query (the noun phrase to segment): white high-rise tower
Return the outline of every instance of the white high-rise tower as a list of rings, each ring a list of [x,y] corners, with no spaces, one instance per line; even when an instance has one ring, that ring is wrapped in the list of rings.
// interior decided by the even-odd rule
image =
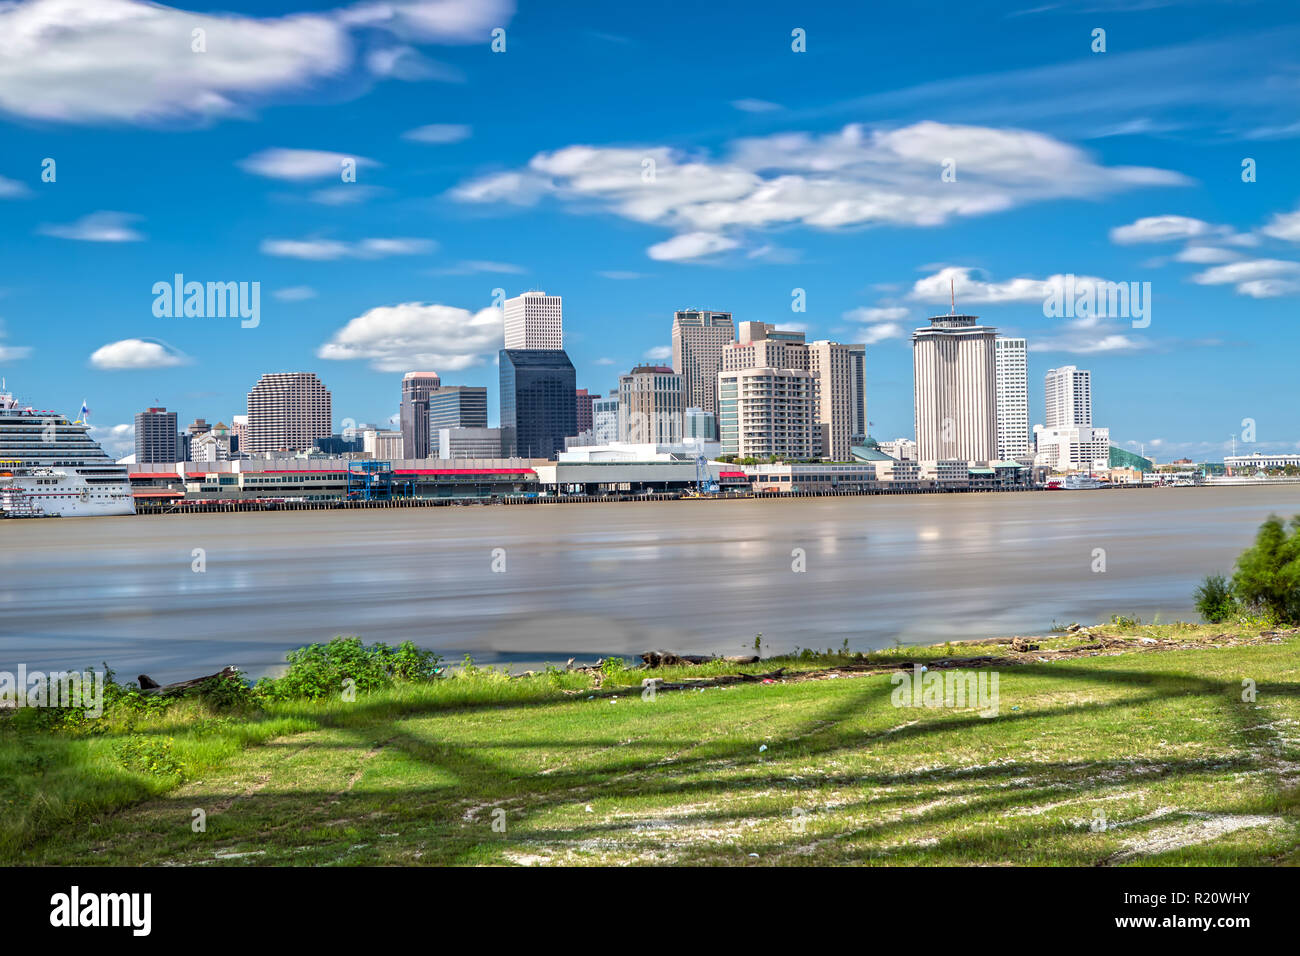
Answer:
[[[1011,460],[1030,454],[1030,436],[1028,406],[1027,352],[1026,339],[998,336],[995,342],[995,364],[997,403],[997,437],[998,459]]]
[[[563,348],[562,319],[562,298],[558,296],[548,296],[545,292],[533,290],[506,300],[504,304],[504,349],[537,349],[558,350]]]
[[[1065,366],[1047,371],[1045,379],[1045,406],[1044,417],[1045,427],[1051,428],[1092,425],[1092,409],[1090,371],[1081,370],[1074,366]]]
[[[913,334],[915,425],[919,461],[951,459],[970,461],[992,461],[997,454],[996,419],[995,328],[977,325],[978,316],[951,313],[930,318],[931,328],[915,330]]]

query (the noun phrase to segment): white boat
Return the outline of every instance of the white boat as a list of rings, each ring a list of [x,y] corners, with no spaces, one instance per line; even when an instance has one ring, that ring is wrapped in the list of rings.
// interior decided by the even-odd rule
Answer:
[[[1102,486],[1100,481],[1091,475],[1071,474],[1065,478],[1064,482],[1062,487],[1066,490],[1083,490],[1098,489]]]
[[[0,389],[0,515],[7,517],[102,516],[135,514],[134,502],[127,469],[110,458],[88,435],[89,426],[81,421],[71,421],[56,412],[20,405],[11,394]]]

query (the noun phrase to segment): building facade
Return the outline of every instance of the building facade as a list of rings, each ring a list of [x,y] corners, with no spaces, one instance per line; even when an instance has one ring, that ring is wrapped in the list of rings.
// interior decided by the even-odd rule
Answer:
[[[543,291],[530,291],[504,301],[504,348],[512,350],[558,350],[563,348],[562,315],[562,298],[558,296],[549,296]]]
[[[717,414],[717,374],[721,370],[722,350],[734,339],[735,331],[732,313],[701,310],[680,310],[675,312],[672,327],[672,369],[683,377],[685,406]]]
[[[591,430],[593,426],[593,402],[600,396],[590,394],[586,388],[576,389],[576,404],[575,411],[577,431],[579,435]]]
[[[817,380],[818,425],[822,457],[838,461],[852,460],[851,448],[865,441],[867,431],[865,392],[865,346],[820,340],[807,345],[808,369]]]
[[[810,372],[797,369],[762,367],[725,371],[719,374],[719,434],[722,455],[761,458],[775,456],[800,459],[815,457],[820,455],[820,437],[817,425],[816,381]]]
[[[470,458],[475,459],[494,459],[502,457],[502,430],[498,428],[476,427],[452,427],[440,429],[437,433],[437,458],[445,460]]]
[[[1044,426],[1049,428],[1092,425],[1092,404],[1090,371],[1079,369],[1073,365],[1047,371],[1045,378],[1045,393]]]
[[[684,422],[684,377],[666,366],[639,366],[619,378],[619,441],[637,444],[672,444],[682,441]]]
[[[914,331],[912,338],[914,365],[914,411],[918,456],[921,461],[953,460],[988,461],[997,457],[996,412],[995,329],[978,325],[978,316],[948,314],[930,318],[931,327]]]
[[[137,463],[173,463],[182,460],[182,441],[177,424],[177,413],[167,411],[165,407],[152,407],[135,415],[135,459]]]
[[[552,458],[565,448],[565,437],[576,436],[576,377],[574,368],[566,353],[559,349],[502,349],[499,354],[500,376],[500,419],[506,456],[532,458]]]
[[[332,407],[330,393],[314,373],[266,373],[248,394],[248,450],[252,455],[280,451],[302,451],[312,448],[315,439],[331,435]]]
[[[440,378],[436,372],[408,372],[402,379],[399,418],[405,453],[414,458],[430,458],[429,396],[440,387]]]
[[[445,428],[486,428],[488,424],[487,417],[487,387],[442,386],[428,396],[428,422],[431,436],[435,436],[438,431]],[[436,441],[436,437],[431,439],[431,447]]]
[[[1008,460],[1024,457],[1032,453],[1030,439],[1027,374],[1027,339],[998,336],[995,341],[995,367],[997,406],[996,416],[997,438],[997,455],[999,459]]]
[[[592,445],[604,445],[618,440],[618,421],[619,399],[618,392],[614,391],[608,396],[595,398],[592,407],[593,411],[592,430]]]

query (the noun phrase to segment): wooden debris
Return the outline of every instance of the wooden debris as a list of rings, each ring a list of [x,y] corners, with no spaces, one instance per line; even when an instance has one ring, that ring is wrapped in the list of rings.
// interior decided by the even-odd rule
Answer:
[[[164,695],[178,692],[197,687],[214,678],[237,678],[239,674],[238,667],[228,666],[216,674],[204,676],[165,685],[160,685],[146,675],[139,675],[137,680],[143,694],[150,695]]]

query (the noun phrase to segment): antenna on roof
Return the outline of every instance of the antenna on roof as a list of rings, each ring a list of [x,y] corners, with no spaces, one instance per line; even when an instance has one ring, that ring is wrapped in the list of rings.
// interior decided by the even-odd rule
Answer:
[[[951,301],[950,314],[955,315],[955,279],[950,276],[950,287]]]

